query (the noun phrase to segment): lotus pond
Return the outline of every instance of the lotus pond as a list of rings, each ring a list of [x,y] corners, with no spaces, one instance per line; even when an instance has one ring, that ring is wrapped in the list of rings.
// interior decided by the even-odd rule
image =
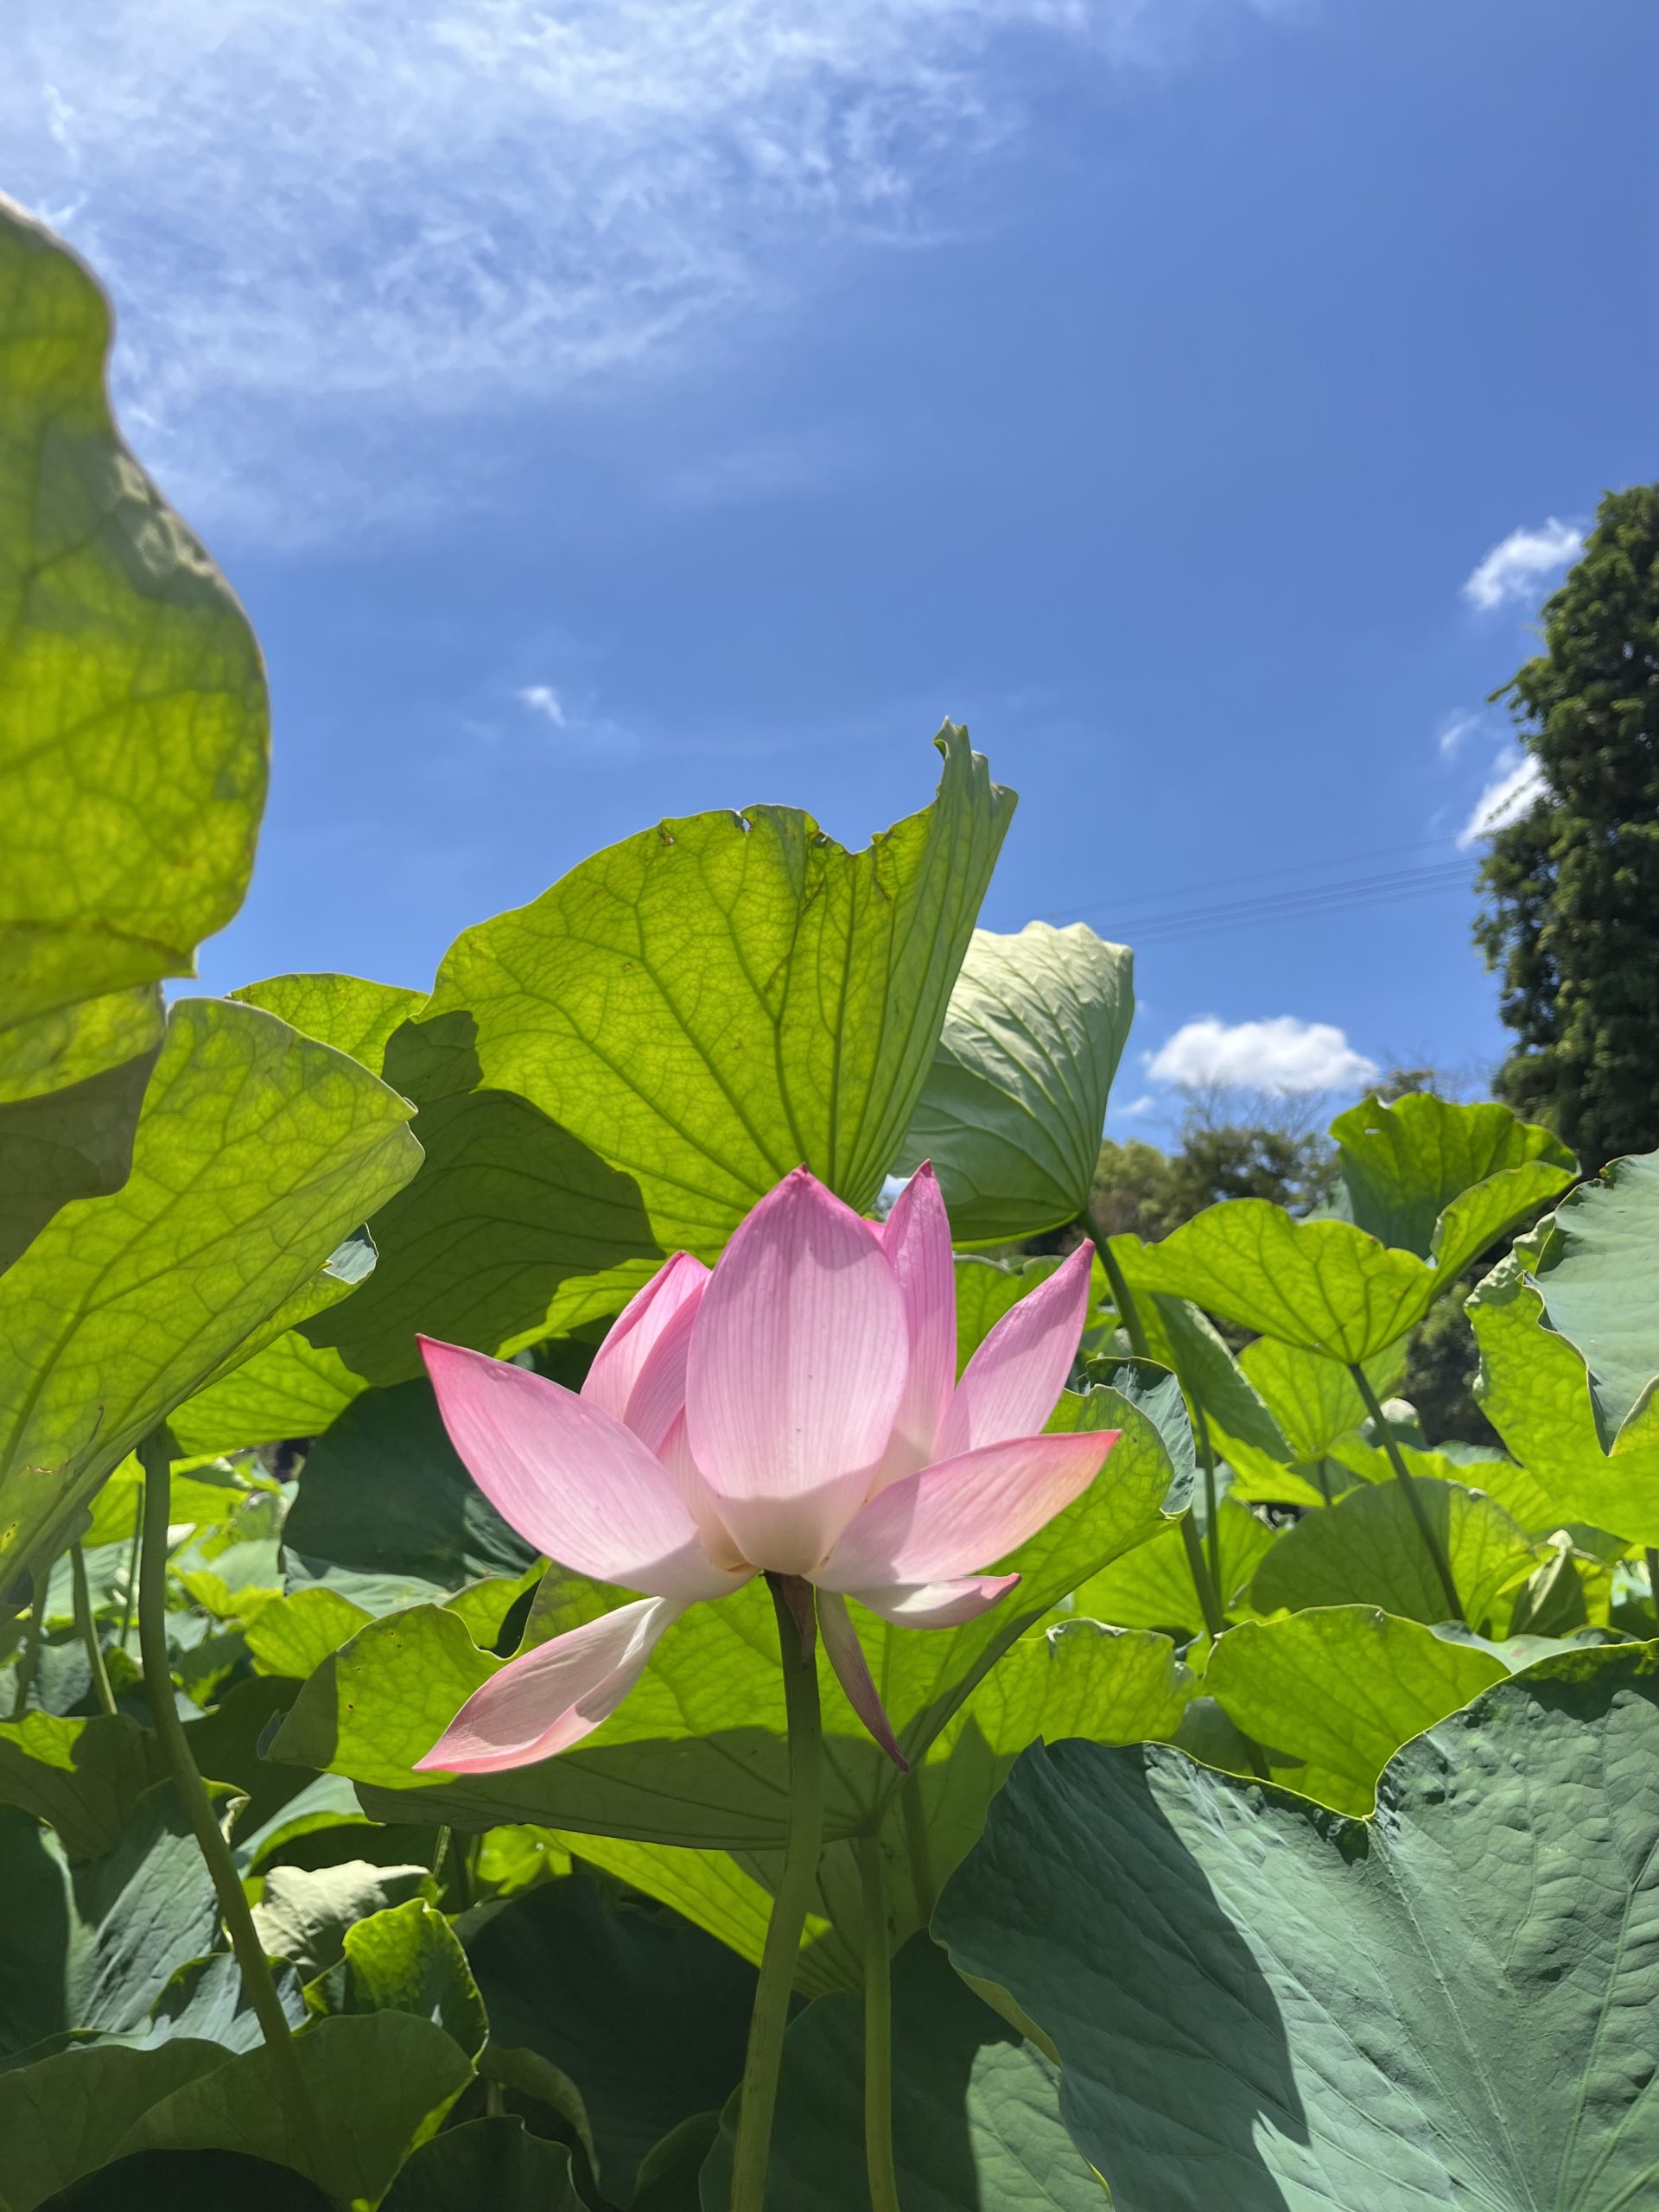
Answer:
[[[246,892],[265,791],[270,726],[259,649],[228,586],[118,438],[105,394],[109,311],[94,279],[44,228],[0,203],[0,2212],[150,2205],[532,2212],[1637,2212],[1659,2202],[1659,1154],[1586,1179],[1554,1136],[1497,1104],[1368,1098],[1334,1122],[1335,1185],[1314,1216],[1238,1198],[1148,1243],[1090,1220],[1102,1125],[1134,1014],[1132,952],[1084,929],[975,927],[1015,801],[955,726],[940,731],[932,799],[857,850],[775,803],[655,823],[456,940],[426,992],[333,973],[281,976],[214,999],[176,988]],[[1429,1445],[1399,1390],[1413,1331],[1455,1298],[1473,1331],[1492,1446]]]

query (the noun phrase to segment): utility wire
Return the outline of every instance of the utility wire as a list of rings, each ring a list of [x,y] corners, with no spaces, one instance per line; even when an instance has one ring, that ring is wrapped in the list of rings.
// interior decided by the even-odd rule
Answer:
[[[1230,880],[1235,882],[1281,882],[1281,887],[1254,897],[1158,909],[1135,916],[1125,911],[1147,899],[1103,901],[1086,910],[1067,909],[1073,916],[1080,911],[1108,913],[1137,944],[1281,920],[1301,919],[1402,899],[1426,896],[1470,886],[1471,865],[1465,858],[1458,859],[1303,886],[1282,886],[1281,876],[1299,870]],[[1334,864],[1328,859],[1313,865],[1328,868]],[[1397,849],[1421,852],[1421,845]]]

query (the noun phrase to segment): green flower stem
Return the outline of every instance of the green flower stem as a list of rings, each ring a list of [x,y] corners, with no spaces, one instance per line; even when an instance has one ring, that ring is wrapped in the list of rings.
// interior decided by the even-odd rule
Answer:
[[[867,2171],[872,2212],[899,2212],[892,2132],[892,2045],[890,1938],[886,1881],[879,1836],[867,1834],[857,1838],[863,1927],[864,2056],[864,2102]]]
[[[1650,1604],[1657,1615],[1659,1613],[1659,1548],[1649,1546],[1645,1548],[1644,1555],[1649,1583]]]
[[[1220,1534],[1216,1459],[1206,1416],[1198,1396],[1189,1394],[1203,1470],[1206,1505],[1206,1540],[1208,1567],[1218,1603],[1222,1600],[1222,1573],[1220,1550]]]
[[[1228,1624],[1190,1507],[1179,1516],[1179,1525],[1186,1557],[1205,1627],[1212,1638],[1221,1637]]]
[[[791,1806],[785,1859],[767,1930],[757,1986],[742,2082],[733,2176],[731,2212],[764,2212],[768,2157],[788,2011],[799,1947],[816,1884],[822,1837],[823,1776],[813,1593],[810,1586],[791,1578],[767,1573],[779,1627],[787,1720]]]
[[[70,1548],[73,1616],[76,1630],[88,1657],[93,1693],[101,1714],[114,1717],[117,1708],[92,1610],[83,1546],[77,1541]]]
[[[1391,1465],[1394,1475],[1403,1488],[1408,1507],[1451,1609],[1449,1618],[1464,1625],[1468,1625],[1447,1552],[1438,1531],[1433,1526],[1423,1500],[1406,1466],[1390,1427],[1361,1363],[1349,1363],[1349,1370]]]
[[[144,1477],[144,1513],[138,1602],[140,1647],[145,1689],[174,1786],[208,1868],[246,1990],[276,2067],[283,2078],[288,2100],[315,2179],[337,2202],[326,2140],[238,1872],[178,1716],[167,1641],[167,1566],[172,1442],[167,1430],[159,1428],[137,1446]]]
[[[1118,1316],[1128,1336],[1132,1350],[1138,1357],[1150,1357],[1146,1331],[1119,1262],[1111,1250],[1109,1237],[1097,1227],[1090,1215],[1087,1221],[1096,1250],[1102,1261]]]
[[[900,1808],[909,1871],[917,1915],[924,1928],[930,1923],[937,1900],[937,1889],[927,1831],[925,1809],[921,1793],[921,1767],[918,1764],[905,1777],[899,1789]]]
[[[119,1647],[124,1651],[127,1647],[134,1616],[144,1511],[143,1491],[141,1484],[126,1565],[125,1581],[119,1641]]]
[[[43,1571],[34,1578],[29,1617],[22,1650],[16,1669],[11,1719],[17,1721],[24,1716],[38,1662],[39,1652],[43,1636],[48,1578]]]

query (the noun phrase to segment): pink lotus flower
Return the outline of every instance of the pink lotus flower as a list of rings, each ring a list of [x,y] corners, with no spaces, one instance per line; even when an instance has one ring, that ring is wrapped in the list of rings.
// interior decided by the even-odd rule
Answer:
[[[422,1350],[449,1437],[482,1491],[524,1540],[570,1570],[649,1594],[513,1659],[473,1695],[418,1767],[478,1773],[526,1765],[571,1747],[619,1707],[664,1630],[692,1604],[728,1595],[760,1571],[815,1584],[825,1648],[850,1703],[885,1751],[904,1764],[859,1647],[845,1598],[905,1627],[947,1628],[971,1619],[1005,1596],[1020,1577],[974,1573],[1024,1542],[1092,1483],[1116,1433],[1039,1434],[1064,1387],[1085,1321],[1092,1249],[1086,1245],[999,1321],[956,1382],[955,1279],[946,1213],[931,1167],[921,1169],[880,1227],[858,1217],[801,1167],[786,1177],[745,1219],[712,1272],[685,1253],[670,1259],[617,1319],[580,1392],[473,1351],[423,1338]]]

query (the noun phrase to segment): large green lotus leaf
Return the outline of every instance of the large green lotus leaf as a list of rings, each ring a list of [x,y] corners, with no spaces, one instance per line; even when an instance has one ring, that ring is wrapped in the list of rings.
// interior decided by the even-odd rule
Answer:
[[[1033,1742],[1074,1736],[1118,1743],[1173,1738],[1196,1684],[1164,1636],[1109,1629],[1084,1619],[1024,1637],[1007,1653],[947,1725],[913,1772],[903,1812],[890,1808],[881,1833],[895,1944],[926,1925],[938,1885],[960,1861],[981,1834],[988,1805],[1015,1759]],[[746,1957],[759,1962],[770,1896],[781,1871],[778,1854],[747,1855],[741,1865],[726,1855],[569,1838],[572,1847],[679,1910]],[[862,1940],[861,1884],[855,1846],[839,1840],[827,1845],[818,1867],[823,1920],[813,1917],[798,1970],[797,1986],[808,1994],[860,1986]]]
[[[96,1859],[117,1847],[134,1803],[164,1771],[155,1736],[127,1714],[61,1717],[33,1710],[18,1719],[0,1724],[0,1803],[17,1807],[51,1824],[67,1860]]]
[[[256,1667],[263,1673],[302,1681],[375,1616],[327,1585],[318,1584],[296,1591],[264,1607],[245,1625],[245,1637]]]
[[[289,1961],[306,1980],[320,1974],[342,1957],[346,1938],[355,1925],[402,1904],[422,1901],[433,1894],[430,1871],[417,1864],[387,1866],[361,1859],[347,1859],[318,1868],[280,1865],[269,1868],[260,1903],[253,1908],[255,1923],[266,1954]],[[257,1856],[245,1845],[238,1855],[250,1866]]]
[[[1603,1448],[1611,1448],[1621,1429],[1659,1381],[1659,1152],[1616,1160],[1598,1180],[1576,1189],[1554,1215],[1554,1232],[1535,1279],[1549,1325],[1578,1350],[1590,1372],[1592,1396]]]
[[[273,1014],[299,1032],[346,1054],[382,1076],[386,1047],[392,1034],[425,1003],[425,993],[337,973],[314,972],[283,975],[240,988],[228,995],[234,1000],[256,1006]]]
[[[530,1099],[485,1083],[474,1045],[477,1024],[464,1009],[398,1027],[386,1049],[385,1079],[416,1104],[424,1159],[420,1173],[374,1215],[372,1228],[379,1255],[374,1276],[344,1309],[310,1320],[303,1332],[314,1345],[334,1350],[351,1371],[385,1386],[420,1374],[416,1332],[499,1352],[578,1325],[592,1311],[617,1312],[663,1258],[636,1183]]]
[[[667,821],[584,861],[533,904],[468,931],[445,957],[423,1026],[455,1030],[454,1094],[486,1085],[521,1096],[633,1181],[661,1251],[684,1246],[712,1260],[740,1219],[785,1173],[803,1161],[856,1210],[870,1210],[913,1114],[1014,798],[994,785],[963,731],[947,724],[937,740],[945,764],[935,803],[849,854],[798,810],[766,804]]]
[[[54,1834],[20,1809],[0,1808],[0,1892],[7,1900],[0,1927],[0,2052],[10,2055],[67,2028],[130,2031],[140,2027],[177,1964],[212,1948],[218,1935],[217,1907],[211,1878],[169,1784],[162,1782],[136,1798],[112,1849],[72,1865]]]
[[[317,1300],[350,1287],[345,1280],[323,1287],[319,1272],[346,1232],[410,1176],[419,1159],[404,1103],[356,1064],[254,1009],[209,1000],[175,1005],[139,1122],[131,1177],[118,1193],[66,1206],[0,1281],[0,1335],[9,1356],[0,1376],[0,1581],[22,1575],[60,1549],[105,1477],[148,1431],[230,1362],[296,1299]]]
[[[1151,1356],[1179,1374],[1185,1394],[1210,1423],[1270,1457],[1284,1461],[1295,1455],[1279,1422],[1218,1332],[1198,1307],[1186,1300],[1160,1294],[1144,1301],[1140,1312]]]
[[[1168,1294],[1285,1343],[1345,1362],[1367,1360],[1405,1334],[1423,1315],[1449,1279],[1408,1251],[1390,1249],[1347,1221],[1298,1220],[1266,1199],[1238,1198],[1211,1205],[1154,1246],[1132,1236],[1113,1237],[1110,1245],[1133,1291]]]
[[[958,1375],[1002,1316],[1052,1275],[1061,1263],[1058,1257],[1046,1255],[1010,1264],[973,1255],[957,1255],[954,1271],[957,1306],[957,1362]]]
[[[369,1386],[365,1379],[353,1372],[332,1347],[316,1347],[297,1331],[288,1331],[175,1410],[168,1421],[181,1452],[188,1457],[207,1456],[321,1435]]]
[[[1320,1607],[1268,1622],[1245,1622],[1217,1641],[1209,1658],[1203,1687],[1242,1731],[1266,1750],[1274,1781],[1337,1811],[1368,1817],[1375,1808],[1376,1780],[1399,1747],[1471,1700],[1509,1671],[1502,1660],[1471,1644],[1447,1641],[1421,1624],[1364,1606]]]
[[[1258,1613],[1343,1604],[1379,1606],[1389,1613],[1433,1626],[1446,1618],[1446,1599],[1402,1488],[1398,1482],[1357,1486],[1324,1512],[1308,1515],[1277,1539],[1256,1571],[1249,1598]],[[1477,1629],[1489,1620],[1502,1628],[1507,1619],[1506,1596],[1524,1581],[1538,1561],[1538,1549],[1494,1500],[1460,1484],[1414,1476],[1413,1484],[1446,1553],[1468,1622]]]
[[[124,2156],[117,2164],[90,2173],[50,2199],[47,2212],[130,2212],[133,2206],[235,2205],[238,2212],[331,2212],[330,2201],[315,2184],[291,2169],[232,2150],[149,2150]]]
[[[1245,1347],[1237,1363],[1264,1402],[1298,1461],[1315,1461],[1331,1452],[1338,1440],[1360,1427],[1367,1418],[1367,1409],[1349,1368],[1340,1361],[1263,1336]],[[1371,1388],[1380,1400],[1390,1395],[1404,1376],[1406,1344],[1399,1339],[1362,1363]]]
[[[1165,1630],[1184,1639],[1201,1631],[1205,1625],[1179,1528],[1173,1526],[1079,1586],[1073,1601],[1078,1614],[1128,1627]],[[1224,1607],[1233,1604],[1250,1585],[1261,1562],[1278,1540],[1274,1530],[1229,1496],[1220,1499],[1217,1522],[1221,1567],[1220,1593]]]
[[[238,605],[201,548],[162,500],[115,431],[104,385],[111,324],[106,299],[85,267],[20,208],[0,201],[0,1069],[22,1078],[0,1092],[11,1098],[75,1082],[133,1057],[156,1041],[155,1007],[139,988],[193,973],[195,946],[237,912],[246,887],[267,782],[268,709],[258,648]]]
[[[1396,1445],[1402,1459],[1412,1476],[1462,1484],[1491,1497],[1529,1535],[1546,1536],[1562,1522],[1561,1511],[1527,1470],[1497,1452],[1424,1450],[1402,1441]],[[1338,1440],[1326,1468],[1344,1471],[1365,1482],[1380,1484],[1394,1478],[1390,1461],[1383,1450],[1357,1433]]]
[[[952,992],[930,1071],[894,1165],[904,1174],[931,1159],[947,1205],[954,1237],[965,1243],[1000,1242],[1037,1234],[1076,1221],[1087,1209],[1111,1086],[1134,1015],[1133,954],[1126,946],[1106,943],[1080,922],[1061,929],[1034,920],[1014,935],[975,931]]]
[[[741,2076],[756,1980],[752,1967],[698,1929],[657,1911],[607,1908],[592,1879],[578,1875],[541,1885],[517,1899],[479,1908],[463,1918],[460,1930],[487,2010],[493,2045],[505,2051],[526,2050],[563,2074],[580,2093],[598,2178],[609,2201],[631,2203],[640,2164],[662,2138],[695,2114],[720,2107]]]
[[[1500,1103],[1465,1104],[1418,1092],[1386,1104],[1371,1096],[1337,1118],[1331,1127],[1354,1222],[1387,1246],[1403,1248],[1455,1274],[1522,1219],[1571,1184],[1578,1170],[1574,1157],[1548,1129],[1522,1122]]]
[[[1500,1683],[1400,1751],[1383,1774],[1373,1822],[1342,1821],[1283,1792],[1203,1770],[1174,1752],[1062,1745],[1027,1755],[997,1802],[983,1842],[946,1893],[936,1926],[962,1970],[1001,1982],[1059,2047],[1062,2116],[1122,2212],[1630,2212],[1647,2201],[1659,2155],[1659,2108],[1649,2024],[1659,1994],[1659,1732],[1654,1647],[1575,1655]]]
[[[64,1204],[118,1191],[129,1174],[138,1113],[160,1045],[159,1021],[155,1048],[55,1091],[0,1105],[0,1273],[10,1265]]]
[[[414,1898],[372,1914],[345,1929],[342,1958],[312,1986],[318,2009],[331,2016],[388,2011],[405,2012],[438,2024],[475,2063],[490,2031],[484,2005],[465,1953],[449,1921],[423,1897]]]
[[[1073,2146],[1060,2120],[1058,2069],[967,1987],[934,1944],[918,1936],[899,1952],[893,1969],[893,2130],[899,2195],[906,2212],[1100,2212],[1105,2201],[1099,2182]],[[855,1995],[822,1998],[798,2016],[787,2030],[766,2198],[766,2212],[850,2212],[868,2203],[864,2167],[862,2005]],[[701,2176],[702,2212],[725,2212],[729,2201],[734,2113],[728,2112]]]
[[[125,2139],[145,2112],[188,2082],[226,2063],[231,2054],[215,2043],[179,2038],[147,2048],[129,2048],[117,2042],[71,2049],[0,2072],[0,2204],[6,2212],[31,2212],[81,2177],[95,2171],[119,2155]],[[127,2200],[137,2212],[137,2197]]]
[[[571,2177],[569,2152],[563,2146],[530,2133],[518,2118],[484,2118],[448,2129],[418,2148],[398,2172],[380,2212],[587,2212]]]
[[[467,2056],[441,2029],[407,2012],[393,2010],[321,2019],[295,2040],[294,2048],[326,2144],[334,2187],[349,2203],[378,2203],[410,2149],[430,2133],[473,2075]],[[149,2107],[122,2138],[119,2153],[152,2147],[239,2150],[292,2167],[326,2186],[331,2177],[317,2173],[282,2069],[263,2046],[199,2075]]]
[[[151,2009],[146,2042],[150,2044],[179,2037],[215,2043],[232,2052],[253,2049],[264,2038],[258,2016],[243,1984],[240,1967],[232,1952],[223,1951],[187,1962],[175,1970]],[[309,2016],[300,1980],[291,1968],[277,1965],[271,1977],[284,2015],[292,2028],[305,2025]]]
[[[160,984],[147,984],[8,1022],[0,1034],[0,1105],[8,1109],[76,1092],[100,1074],[111,1074],[152,1057],[161,1042],[165,1027],[166,1001]],[[19,1116],[16,1124],[26,1132],[41,1128],[41,1115]]]
[[[1480,1351],[1481,1370],[1475,1396],[1510,1451],[1554,1505],[1557,1522],[1582,1522],[1643,1544],[1659,1544],[1659,1398],[1650,1398],[1626,1420],[1610,1452],[1603,1450],[1591,1376],[1573,1343],[1545,1325],[1544,1300],[1524,1273],[1530,1254],[1520,1246],[1484,1279],[1465,1305]]]
[[[305,1558],[363,1571],[412,1575],[451,1591],[486,1576],[518,1576],[534,1560],[535,1552],[505,1523],[475,1484],[448,1439],[429,1382],[424,1377],[367,1392],[352,1403],[313,1447],[299,1479],[298,1494],[283,1528],[284,1547]]]
[[[531,1768],[453,1781],[414,1779],[410,1772],[464,1700],[500,1663],[478,1649],[457,1617],[425,1605],[376,1622],[317,1669],[271,1748],[274,1757],[353,1777],[373,1816],[482,1828],[510,1821],[706,1848],[761,1851],[781,1843],[787,1827],[787,1780],[774,1618],[763,1584],[753,1582],[726,1600],[695,1607],[670,1630],[621,1708],[576,1749]],[[1168,1459],[1152,1424],[1113,1391],[1099,1389],[1066,1409],[1066,1420],[1122,1430],[1092,1487],[1007,1562],[1023,1580],[998,1607],[959,1629],[926,1633],[893,1628],[855,1609],[854,1616],[895,1727],[913,1759],[931,1744],[1004,1651],[1084,1578],[1165,1526],[1160,1505],[1171,1478]],[[897,1776],[855,1719],[823,1661],[820,1669],[830,1757],[825,1831],[832,1837],[853,1833],[889,1802]],[[564,1630],[616,1602],[619,1593],[563,1576],[549,1579],[560,1603],[531,1615],[531,1642]]]

